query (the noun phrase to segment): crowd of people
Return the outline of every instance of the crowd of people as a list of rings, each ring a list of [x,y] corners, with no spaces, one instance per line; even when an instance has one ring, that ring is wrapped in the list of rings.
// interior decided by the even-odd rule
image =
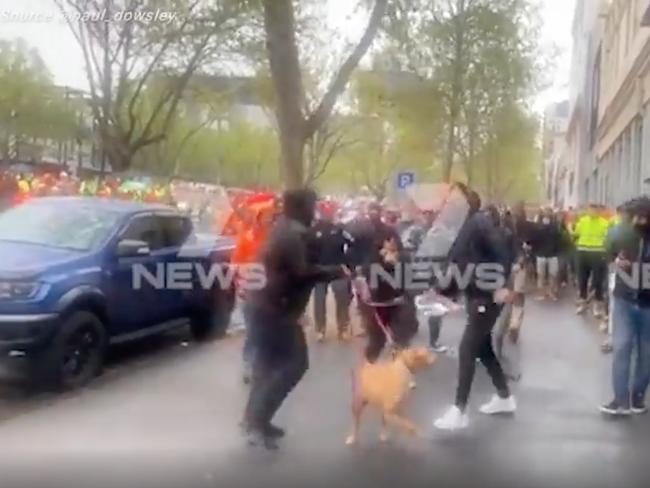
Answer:
[[[603,414],[620,415],[646,412],[645,396],[650,378],[650,279],[644,276],[650,265],[650,198],[640,198],[623,204],[613,213],[595,203],[581,210],[557,211],[550,208],[530,209],[521,203],[510,208],[483,204],[478,194],[460,183],[448,189],[460,193],[467,207],[449,249],[442,254],[432,252],[427,240],[443,235],[440,209],[398,212],[375,202],[365,202],[351,213],[349,207],[328,199],[320,201],[312,190],[287,191],[281,198],[272,192],[243,193],[237,201],[224,193],[229,211],[221,216],[209,215],[210,224],[237,240],[232,260],[238,272],[238,292],[247,331],[243,357],[244,381],[251,386],[242,426],[250,442],[274,449],[285,431],[273,424],[272,418],[309,367],[304,327],[307,307],[311,300],[317,342],[327,340],[327,295],[332,290],[337,338],[343,342],[352,339],[351,313],[354,302],[363,327],[356,335],[365,337],[364,360],[375,363],[387,346],[399,349],[409,347],[418,330],[420,320],[417,302],[423,296],[433,296],[443,307],[424,308],[431,352],[443,353],[449,348],[440,341],[444,316],[448,310],[464,308],[468,318],[458,349],[458,374],[456,394],[451,406],[434,424],[437,429],[456,430],[468,427],[467,407],[478,359],[487,370],[498,393],[479,410],[486,414],[514,412],[518,406],[509,386],[521,377],[518,346],[528,294],[552,304],[575,294],[577,315],[585,315],[590,308],[606,338],[601,349],[613,353],[612,380],[614,399],[600,407]],[[149,202],[174,203],[173,187],[160,185],[134,186],[115,178],[80,180],[65,173],[44,175],[0,173],[0,210],[35,197],[55,195],[82,195],[123,198]],[[424,289],[410,289],[402,272],[397,282],[388,278],[399,267],[411,263],[471,269],[469,283],[441,282],[435,274]],[[247,290],[243,270],[250,263],[263,263],[268,284],[260,290]],[[477,267],[497,264],[504,280],[491,288],[483,286]],[[216,193],[209,191],[196,198],[200,214]],[[374,273],[378,266],[384,273]]]
[[[57,173],[22,173],[0,172],[0,210],[25,202],[33,198],[52,196],[92,196],[140,201],[151,203],[172,203],[172,193],[169,184],[157,184],[145,185],[128,180],[124,181],[120,178],[109,176],[105,178],[94,177],[84,179],[73,176],[64,171]]]
[[[503,354],[504,345],[517,346],[524,317],[525,297],[531,290],[538,300],[558,301],[575,288],[577,313],[584,314],[590,302],[603,331],[612,335],[614,400],[600,407],[603,413],[618,415],[645,412],[645,394],[650,378],[650,291],[643,290],[640,277],[636,287],[618,276],[612,301],[608,292],[609,265],[627,270],[650,260],[647,237],[650,232],[650,199],[631,201],[612,215],[599,205],[591,205],[581,211],[558,212],[545,208],[531,216],[523,204],[508,209],[482,204],[479,195],[462,185],[454,185],[464,195],[469,207],[467,216],[443,264],[462,267],[497,263],[505,276],[502,285],[486,290],[475,273],[465,286],[442,286],[434,280],[429,284],[433,294],[466,311],[467,321],[458,350],[458,375],[456,395],[451,407],[433,423],[437,429],[457,430],[468,426],[467,408],[477,360],[485,366],[498,393],[479,410],[486,414],[514,412],[518,406],[509,386],[522,375],[517,359]],[[303,328],[307,305],[312,299],[316,338],[320,343],[326,339],[328,289],[333,292],[338,340],[350,340],[351,307],[355,300],[363,329],[359,335],[366,336],[365,361],[376,362],[387,342],[396,348],[407,348],[418,331],[417,295],[423,292],[408,289],[404,281],[377,280],[365,293],[355,286],[360,281],[369,284],[370,267],[378,265],[389,272],[401,263],[418,261],[440,262],[440,256],[425,256],[420,251],[427,236],[435,229],[438,216],[434,211],[410,212],[400,216],[376,203],[365,205],[351,221],[342,222],[340,206],[333,202],[320,202],[309,189],[286,192],[282,199],[267,196],[239,235],[235,256],[237,265],[258,260],[264,264],[268,281],[263,289],[242,293],[247,331],[244,377],[252,385],[242,424],[250,443],[275,448],[284,431],[272,423],[274,415],[308,368],[307,345]],[[427,315],[430,347],[436,353],[444,352],[447,348],[439,342],[444,313]],[[637,357],[631,374],[633,354]]]

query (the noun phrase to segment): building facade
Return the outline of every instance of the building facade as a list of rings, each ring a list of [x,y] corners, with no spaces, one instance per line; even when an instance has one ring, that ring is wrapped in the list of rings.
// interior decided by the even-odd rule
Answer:
[[[543,178],[545,189],[545,199],[548,204],[555,206],[563,206],[567,197],[565,179],[566,141],[569,101],[550,104],[545,110],[543,126],[543,157],[544,161]]]
[[[600,40],[594,72],[597,91],[594,97],[596,123],[593,165],[584,173],[582,182],[585,192],[585,201],[593,201],[611,206],[615,206],[629,199],[647,192],[648,188],[645,182],[650,176],[650,27],[646,26],[650,17],[650,0],[612,0],[602,4],[599,18]]]
[[[596,142],[597,110],[600,93],[600,75],[601,13],[608,0],[576,0],[572,29],[573,46],[569,90],[569,119],[566,138],[567,144],[565,160],[564,176],[566,191],[565,208],[579,206],[593,199],[590,177],[594,170],[596,158],[594,148]]]

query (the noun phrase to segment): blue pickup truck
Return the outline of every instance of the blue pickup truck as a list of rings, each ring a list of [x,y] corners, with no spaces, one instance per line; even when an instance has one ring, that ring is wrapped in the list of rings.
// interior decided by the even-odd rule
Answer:
[[[222,279],[205,280],[215,266],[227,269],[233,243],[231,239],[197,235],[188,217],[169,207],[105,199],[59,197],[37,199],[0,213],[0,364],[6,370],[26,370],[34,377],[58,389],[76,388],[90,381],[101,369],[107,346],[189,325],[195,339],[202,340],[222,335],[227,327],[234,304],[234,292],[228,272],[217,273]]]

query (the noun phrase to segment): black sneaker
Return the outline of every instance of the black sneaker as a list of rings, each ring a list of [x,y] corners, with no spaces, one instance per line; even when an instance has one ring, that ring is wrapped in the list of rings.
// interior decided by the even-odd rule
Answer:
[[[643,399],[641,398],[637,398],[632,401],[632,405],[631,409],[632,413],[637,414],[637,415],[644,414],[648,412],[648,408],[647,408]]]
[[[279,427],[272,424],[268,424],[265,428],[264,431],[265,435],[272,438],[276,439],[281,438],[285,436],[285,430]]]
[[[279,447],[275,439],[269,436],[267,433],[257,429],[248,429],[245,433],[246,442],[249,446],[256,447],[263,447],[268,450],[277,450]]]
[[[615,416],[626,416],[631,414],[631,411],[629,407],[620,405],[615,400],[607,404],[602,405],[600,408],[600,412],[608,415]]]

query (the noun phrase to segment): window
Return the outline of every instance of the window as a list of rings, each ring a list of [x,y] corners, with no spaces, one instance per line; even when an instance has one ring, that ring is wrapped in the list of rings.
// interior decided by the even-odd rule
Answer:
[[[160,220],[160,218],[152,216],[146,216],[142,217],[137,217],[130,222],[127,228],[122,235],[121,239],[137,240],[145,242],[148,244],[151,250],[158,250],[164,247],[165,241]]]
[[[0,240],[62,248],[80,251],[88,251],[94,249],[108,239],[109,234],[118,221],[119,214],[97,207],[92,206],[63,204],[53,205],[36,199],[30,203],[18,206],[0,214]]]
[[[191,232],[191,226],[189,220],[182,217],[172,216],[164,216],[160,218],[164,235],[165,247],[180,247],[186,242]]]

